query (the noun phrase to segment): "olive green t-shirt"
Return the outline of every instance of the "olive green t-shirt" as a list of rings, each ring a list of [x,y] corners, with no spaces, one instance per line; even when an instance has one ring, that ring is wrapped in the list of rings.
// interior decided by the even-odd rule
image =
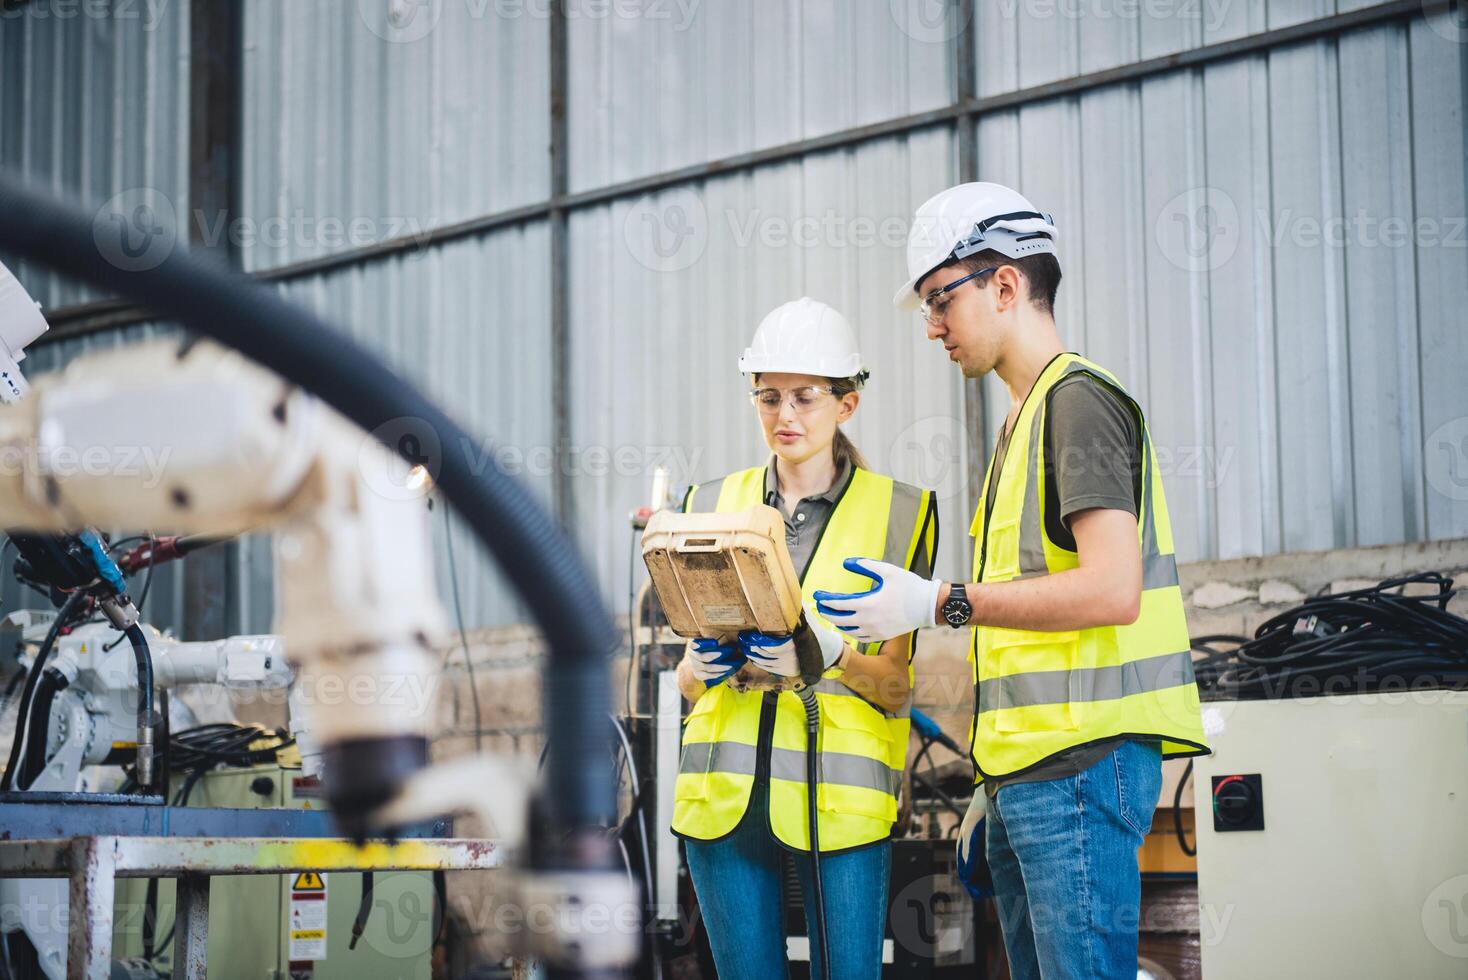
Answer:
[[[1090,375],[1077,374],[1059,381],[1050,391],[1044,431],[1046,531],[1051,540],[1070,551],[1077,547],[1069,526],[1070,518],[1079,511],[1100,507],[1138,513],[1137,495],[1141,469],[1141,440],[1137,422],[1130,408],[1107,386]],[[1074,775],[1094,765],[1127,739],[1116,738],[1074,747],[1058,753],[1019,775],[986,778],[984,786],[990,797],[1007,784],[1051,780]],[[986,502],[986,514],[991,512],[1010,435],[1002,425]]]

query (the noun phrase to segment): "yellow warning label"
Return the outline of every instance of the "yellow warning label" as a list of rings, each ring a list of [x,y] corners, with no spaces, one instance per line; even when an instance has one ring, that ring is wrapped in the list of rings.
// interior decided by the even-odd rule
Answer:
[[[291,891],[324,891],[326,886],[319,872],[302,872],[297,874],[291,887]]]
[[[292,930],[289,937],[293,940],[320,940],[325,938],[326,934],[325,930]]]

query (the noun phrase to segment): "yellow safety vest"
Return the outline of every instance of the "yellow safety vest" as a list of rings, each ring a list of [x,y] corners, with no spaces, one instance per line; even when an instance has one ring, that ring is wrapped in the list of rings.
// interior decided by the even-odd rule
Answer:
[[[976,625],[969,648],[977,699],[971,741],[977,779],[1019,773],[1068,748],[1126,735],[1160,739],[1164,757],[1207,754],[1168,512],[1155,454],[1141,409],[1110,373],[1075,353],[1063,353],[1048,363],[1024,401],[1010,436],[991,513],[986,520],[985,505],[995,465],[991,458],[970,533],[976,538],[973,580],[996,583],[1077,568],[1079,556],[1052,541],[1046,532],[1044,434],[1049,391],[1064,377],[1079,372],[1089,373],[1117,393],[1136,415],[1144,446],[1138,520],[1143,569],[1140,615],[1133,624],[1048,633]]]
[[[676,781],[672,828],[676,835],[710,841],[731,833],[743,819],[758,772],[769,775],[769,829],[787,847],[808,851],[805,711],[797,696],[789,692],[740,692],[723,683],[703,693],[685,721],[680,771]],[[906,761],[910,703],[894,714],[880,710],[829,674],[815,686],[820,710],[818,808],[821,852],[845,850],[887,838],[897,813],[897,795]],[[853,466],[801,580],[809,616],[813,590],[861,591],[871,587],[871,580],[841,567],[847,557],[866,556],[910,568],[922,543],[931,557],[937,546],[937,519],[933,494]],[[733,473],[721,481],[691,488],[685,501],[684,511],[740,511],[764,502],[765,467]],[[860,652],[875,655],[881,646],[847,640]]]

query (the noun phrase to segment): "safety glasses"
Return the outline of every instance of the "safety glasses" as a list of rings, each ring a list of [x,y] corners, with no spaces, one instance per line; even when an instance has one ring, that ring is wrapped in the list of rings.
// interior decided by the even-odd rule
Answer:
[[[764,414],[773,414],[778,412],[787,398],[791,399],[795,410],[799,413],[807,412],[821,405],[823,395],[837,395],[834,386],[824,385],[822,386],[802,386],[786,389],[767,387],[753,389],[750,393],[752,403]]]
[[[960,286],[983,275],[997,271],[998,267],[989,267],[971,273],[927,294],[923,299],[918,310],[928,324],[936,324],[942,319],[952,299],[948,294]]]

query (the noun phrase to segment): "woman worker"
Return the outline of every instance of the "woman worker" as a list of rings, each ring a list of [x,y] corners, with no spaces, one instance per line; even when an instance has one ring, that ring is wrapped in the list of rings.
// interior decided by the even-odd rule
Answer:
[[[768,462],[689,489],[684,511],[740,511],[765,502],[784,516],[786,542],[806,600],[803,623],[816,637],[826,669],[815,689],[819,710],[818,842],[830,972],[824,975],[818,947],[809,845],[806,773],[807,713],[795,693],[753,687],[759,677],[798,677],[794,641],[747,631],[726,646],[713,639],[692,640],[678,669],[679,690],[693,704],[686,725],[671,828],[686,841],[687,858],[720,978],[770,980],[787,975],[782,898],[783,854],[790,853],[801,879],[812,952],[811,975],[853,979],[880,976],[890,861],[889,835],[897,813],[897,792],[906,760],[915,634],[862,646],[814,613],[813,590],[861,591],[871,580],[842,567],[847,555],[883,560],[928,576],[938,534],[934,494],[872,472],[839,425],[853,417],[866,377],[852,328],[841,313],[806,297],[776,308],[760,324],[738,367],[751,381],[751,399],[771,456]]]

